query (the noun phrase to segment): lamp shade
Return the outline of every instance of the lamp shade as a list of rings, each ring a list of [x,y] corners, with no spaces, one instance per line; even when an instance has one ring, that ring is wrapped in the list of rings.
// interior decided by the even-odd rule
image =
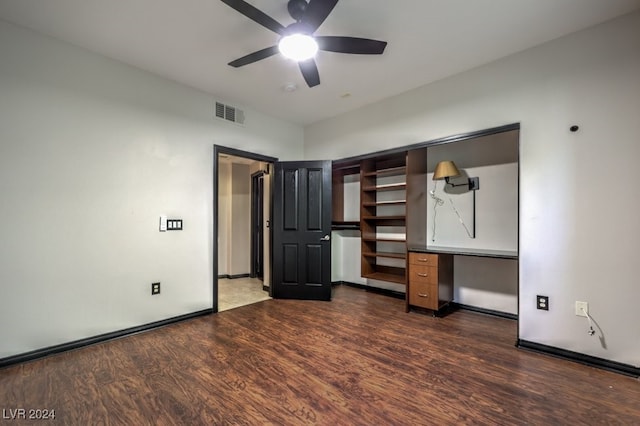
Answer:
[[[452,177],[460,175],[460,172],[453,161],[440,161],[436,166],[432,179],[435,180]]]

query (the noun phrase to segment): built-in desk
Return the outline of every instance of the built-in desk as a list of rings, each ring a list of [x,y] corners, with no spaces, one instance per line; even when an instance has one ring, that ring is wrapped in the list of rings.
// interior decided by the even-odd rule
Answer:
[[[509,259],[518,259],[517,251],[459,248],[431,246],[427,247],[409,247],[408,275],[406,298],[406,311],[409,312],[412,306],[427,309],[433,311],[434,315],[450,304],[453,299],[453,255]]]
[[[494,258],[517,259],[518,257],[518,252],[516,251],[499,250],[468,248],[440,247],[438,246],[430,246],[426,247],[409,247],[408,250],[410,252],[459,255],[470,256],[489,257]]]

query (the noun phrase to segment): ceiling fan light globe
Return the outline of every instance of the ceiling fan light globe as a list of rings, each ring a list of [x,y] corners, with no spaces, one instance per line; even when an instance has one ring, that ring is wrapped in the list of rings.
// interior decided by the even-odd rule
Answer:
[[[286,57],[298,62],[307,60],[313,58],[316,54],[318,50],[317,42],[309,35],[297,33],[299,34],[293,34],[282,37],[278,45],[279,51]]]

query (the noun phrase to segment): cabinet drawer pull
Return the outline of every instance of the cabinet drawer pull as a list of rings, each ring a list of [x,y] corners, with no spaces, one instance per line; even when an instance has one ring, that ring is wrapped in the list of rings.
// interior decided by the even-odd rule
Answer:
[[[419,297],[428,298],[428,294],[424,293],[418,293],[418,295]]]
[[[426,277],[429,275],[426,273],[417,273],[418,276],[422,277]]]
[[[427,262],[430,260],[427,258],[419,258],[416,260],[423,262]]]

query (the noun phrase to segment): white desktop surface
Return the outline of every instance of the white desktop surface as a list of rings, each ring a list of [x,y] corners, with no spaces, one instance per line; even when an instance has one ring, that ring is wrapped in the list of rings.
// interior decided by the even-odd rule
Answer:
[[[518,251],[485,249],[471,248],[444,247],[438,246],[428,246],[426,247],[409,247],[409,251],[428,253],[436,253],[471,256],[490,257],[499,258],[518,259]]]

